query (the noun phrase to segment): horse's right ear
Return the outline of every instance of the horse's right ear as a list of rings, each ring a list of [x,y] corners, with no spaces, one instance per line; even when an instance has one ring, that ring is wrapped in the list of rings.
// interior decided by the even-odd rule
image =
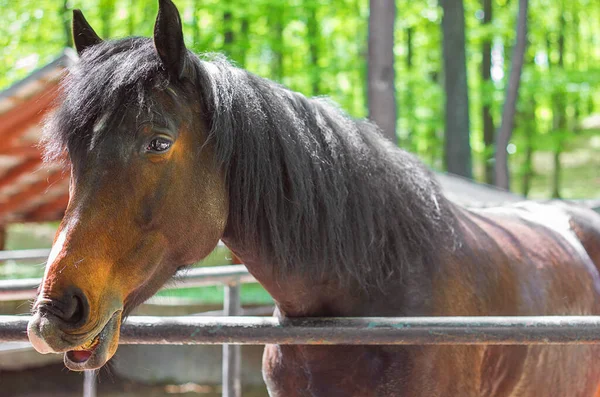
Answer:
[[[101,43],[102,39],[100,38],[89,24],[79,9],[73,9],[73,19],[72,24],[74,44],[79,55],[88,47]]]

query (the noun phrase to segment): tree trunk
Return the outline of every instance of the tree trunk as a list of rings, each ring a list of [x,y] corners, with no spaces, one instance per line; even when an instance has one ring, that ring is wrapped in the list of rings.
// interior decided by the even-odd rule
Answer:
[[[369,118],[376,123],[391,141],[397,144],[396,130],[397,112],[395,90],[394,51],[394,28],[396,8],[394,0],[370,0],[369,30],[368,39],[368,102]]]
[[[100,5],[100,16],[102,24],[101,27],[101,36],[103,39],[107,39],[111,37],[112,31],[112,20],[114,12],[115,6],[115,0],[101,0]]]
[[[192,20],[192,24],[193,42],[191,48],[192,48],[196,51],[200,52],[200,42],[201,38],[200,31],[198,14],[199,12],[199,6],[195,3],[192,12],[193,17]]]
[[[226,11],[223,15],[223,27],[224,31],[223,36],[223,43],[224,51],[228,57],[233,58],[233,49],[232,49],[234,38],[233,25],[232,21],[233,17],[231,11]]]
[[[498,187],[509,190],[510,183],[508,165],[507,150],[507,146],[511,137],[516,110],[521,73],[523,68],[524,58],[527,42],[527,16],[528,0],[519,0],[519,12],[517,26],[517,36],[512,59],[511,71],[503,111],[500,129],[497,135],[495,159],[495,182]]]
[[[553,151],[553,171],[551,180],[552,184],[552,191],[551,196],[556,199],[560,198],[560,191],[561,169],[561,158],[562,150],[558,149]]]
[[[307,28],[309,47],[310,60],[311,64],[310,69],[310,78],[312,91],[312,95],[316,96],[321,94],[320,83],[321,73],[319,65],[320,51],[319,45],[320,39],[320,35],[319,26],[316,13],[317,13],[316,5],[314,1],[309,1],[307,8],[308,15],[307,18]]]
[[[410,27],[406,28],[406,44],[407,48],[406,65],[408,71],[412,70],[413,64],[413,43],[414,27]]]
[[[414,118],[415,110],[415,104],[412,80],[414,49],[413,41],[415,28],[411,26],[405,29],[406,35],[406,46],[407,50],[406,61],[407,76],[406,81],[406,94],[405,103],[403,104],[403,108],[406,115],[407,125],[407,147],[412,147],[413,143],[414,127],[415,116]]]
[[[566,105],[564,88],[560,87],[552,96],[553,110],[553,131],[554,135],[553,156],[553,166],[551,182],[551,192],[552,198],[560,198],[561,164],[561,158],[563,147],[564,136],[567,125],[566,118]],[[559,18],[559,26],[558,49],[559,55],[557,67],[562,71],[564,70],[565,31],[566,23],[564,15],[564,7]]]
[[[0,250],[5,250],[6,248],[7,227],[6,225],[0,225]]]
[[[534,143],[533,145],[534,138],[537,132],[536,115],[536,106],[537,106],[534,95],[532,94],[527,103],[526,109],[523,113],[523,121],[525,125],[524,131],[525,137],[524,148],[525,156],[522,168],[522,183],[521,190],[523,196],[527,197],[531,187],[531,181],[534,175],[533,155],[534,151]]]
[[[63,27],[65,34],[65,41],[66,47],[73,47],[73,40],[71,24],[71,14],[69,8],[69,0],[64,0],[63,5],[60,11],[61,13],[63,23]]]
[[[531,135],[533,135],[533,131],[526,130],[525,157],[523,167],[522,181],[522,185],[521,189],[523,197],[528,197],[531,187],[531,181],[534,174],[533,165],[533,151]]]
[[[242,68],[246,66],[246,60],[247,54],[249,47],[249,42],[248,38],[249,32],[249,21],[247,17],[244,17],[240,23],[240,42],[238,56],[237,56],[239,64]]]
[[[525,138],[523,151],[525,156],[521,169],[521,175],[522,179],[521,190],[522,196],[528,197],[531,187],[531,182],[535,173],[533,159],[535,148],[534,142],[538,133],[538,127],[536,117],[536,112],[537,104],[535,95],[535,91],[530,89],[527,94],[523,111],[521,113],[521,122],[524,126],[523,130]],[[535,69],[535,54],[531,52],[526,56],[525,63]],[[528,39],[528,46],[532,45],[531,35]]]
[[[368,28],[364,29],[361,23],[357,29],[360,33],[354,38],[357,44],[359,58],[363,60],[367,60],[367,62],[359,62],[355,70],[355,83],[354,95],[358,98],[362,98],[362,105],[356,114],[365,115],[368,117],[368,109],[369,95],[368,91],[369,87],[368,80]],[[361,6],[362,0],[354,0],[353,9],[356,15],[361,15]]]
[[[156,2],[156,4],[149,3],[145,3],[145,7],[142,7],[143,10],[143,14],[141,18],[140,17],[141,21],[152,21],[156,17],[156,13],[158,8],[158,2]],[[152,27],[152,25],[150,24],[149,24],[144,23],[140,24],[139,28],[144,29],[148,29]],[[147,34],[151,34],[149,29]],[[135,33],[140,35],[140,32]]]
[[[442,146],[442,142],[440,138],[439,130],[430,122],[426,132],[426,149],[429,156],[429,164],[435,167],[436,162],[440,162],[443,157]],[[442,87],[441,77],[442,73],[436,68],[429,73],[430,82],[435,85]],[[427,62],[441,68],[442,66],[429,54]],[[440,164],[437,166],[441,166],[444,164]]]
[[[486,37],[482,44],[482,67],[481,71],[482,81],[481,97],[482,103],[482,122],[483,126],[484,158],[485,182],[489,184],[494,184],[494,133],[495,129],[491,111],[492,96],[490,91],[491,85],[491,45],[492,43],[490,35],[486,31]],[[492,21],[492,13],[493,11],[492,0],[483,0],[484,17],[482,23],[484,26],[489,27]]]
[[[130,0],[129,2],[128,23],[128,35],[132,36],[133,35],[135,34],[135,14],[134,10],[136,2],[135,0]]]
[[[580,14],[580,9],[574,4],[573,14],[573,18],[571,26],[571,34],[572,38],[570,46],[571,50],[574,55],[572,59],[571,68],[574,70],[582,70],[582,59],[588,57],[583,52],[580,44],[582,40],[580,32],[581,21]],[[574,132],[579,132],[580,119],[583,113],[584,105],[583,99],[585,94],[580,91],[575,96],[573,102],[574,114],[573,118]],[[584,57],[580,56],[584,54]]]
[[[276,11],[268,14],[268,18],[269,24],[272,28],[272,33],[270,41],[270,45],[272,54],[271,61],[271,79],[281,83],[284,75],[283,52],[284,48],[283,35],[284,24],[283,23],[283,6],[279,5],[273,5],[277,7]]]
[[[448,172],[470,178],[472,177],[471,151],[470,142],[468,92],[466,62],[465,31],[465,24],[463,0],[440,0],[444,13],[442,21],[445,94],[445,128],[444,163]]]

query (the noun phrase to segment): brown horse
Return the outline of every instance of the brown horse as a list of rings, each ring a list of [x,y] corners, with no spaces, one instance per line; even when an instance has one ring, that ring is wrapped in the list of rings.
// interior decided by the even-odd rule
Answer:
[[[350,119],[333,105],[321,99],[310,99],[232,66],[219,57],[201,59],[185,49],[178,11],[170,0],[161,0],[153,40],[141,37],[102,42],[78,11],[74,15],[74,38],[81,59],[65,79],[60,107],[45,126],[48,156],[64,156],[71,170],[70,204],[58,231],[28,329],[30,341],[39,352],[65,352],[65,366],[75,370],[100,368],[116,352],[122,318],[161,287],[181,267],[205,258],[221,237],[276,300],[278,316],[391,316],[576,315],[600,314],[600,216],[589,210],[568,205],[529,204],[493,210],[471,211],[446,201],[432,175],[417,159],[386,141],[372,123]],[[268,346],[264,355],[264,376],[271,396],[447,396],[528,396],[593,397],[600,383],[600,358],[596,346]]]

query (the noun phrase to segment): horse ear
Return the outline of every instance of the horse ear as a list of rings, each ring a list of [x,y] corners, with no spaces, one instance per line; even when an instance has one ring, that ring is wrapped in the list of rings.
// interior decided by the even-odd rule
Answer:
[[[185,61],[187,52],[184,41],[181,20],[178,10],[171,0],[159,0],[159,8],[157,17],[154,28],[154,44],[158,54],[161,59],[163,64],[171,76],[177,78],[182,78],[185,67]]]
[[[79,9],[73,9],[73,17],[72,26],[74,43],[79,56],[88,47],[101,43],[102,39],[100,38],[89,24]]]

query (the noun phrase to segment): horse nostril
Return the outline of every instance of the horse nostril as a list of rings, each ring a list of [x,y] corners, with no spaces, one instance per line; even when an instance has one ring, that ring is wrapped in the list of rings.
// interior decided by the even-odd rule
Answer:
[[[74,324],[79,323],[85,320],[86,315],[87,311],[87,300],[84,294],[79,291],[79,293],[74,293],[71,297],[70,303],[69,308],[68,306],[69,311],[65,313],[65,318],[62,319],[67,323]]]
[[[89,303],[84,293],[79,288],[72,288],[64,294],[62,298],[49,300],[39,306],[39,310],[53,315],[62,321],[66,325],[74,326],[86,323],[89,313]]]

